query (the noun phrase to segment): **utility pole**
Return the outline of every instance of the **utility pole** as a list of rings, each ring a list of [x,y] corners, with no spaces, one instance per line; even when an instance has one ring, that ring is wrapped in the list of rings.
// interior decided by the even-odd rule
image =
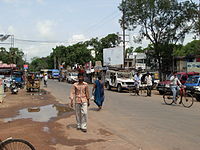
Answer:
[[[54,69],[57,69],[56,64],[56,56],[54,56]]]
[[[199,41],[200,39],[200,0],[199,1],[199,6],[198,19],[199,25],[198,23],[199,30],[198,28],[199,32]]]
[[[123,47],[124,61],[123,67],[125,68],[126,52],[126,44],[125,46],[126,42],[125,39],[126,41],[126,37],[125,33],[126,35],[125,29],[126,31],[125,24],[125,7],[123,7],[123,11],[122,20],[122,27],[123,33],[122,31],[123,37]],[[122,5],[125,4],[125,0],[122,0]]]

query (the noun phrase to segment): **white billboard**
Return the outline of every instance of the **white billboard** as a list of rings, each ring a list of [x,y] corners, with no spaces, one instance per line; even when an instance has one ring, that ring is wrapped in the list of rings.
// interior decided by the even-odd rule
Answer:
[[[120,65],[124,64],[123,49],[122,47],[116,47],[112,48],[108,48],[103,50],[103,62],[104,66],[109,66]]]

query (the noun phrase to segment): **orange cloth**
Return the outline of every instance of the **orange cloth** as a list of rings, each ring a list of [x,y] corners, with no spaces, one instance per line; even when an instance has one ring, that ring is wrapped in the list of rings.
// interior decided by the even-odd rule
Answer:
[[[81,84],[78,83],[80,82],[75,82],[77,83],[74,83],[71,89],[70,93],[70,97],[69,97],[72,102],[75,98],[75,103],[82,103],[86,102],[90,99],[89,96],[89,89],[88,84],[84,82]]]

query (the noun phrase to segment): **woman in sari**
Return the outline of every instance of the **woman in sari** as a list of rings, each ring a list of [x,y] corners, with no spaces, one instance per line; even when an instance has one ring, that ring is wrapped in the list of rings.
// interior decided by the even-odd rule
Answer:
[[[92,92],[94,95],[94,100],[95,104],[99,107],[99,111],[101,109],[104,101],[104,84],[101,79],[101,75],[100,77],[99,75],[98,80],[96,80],[93,87]]]

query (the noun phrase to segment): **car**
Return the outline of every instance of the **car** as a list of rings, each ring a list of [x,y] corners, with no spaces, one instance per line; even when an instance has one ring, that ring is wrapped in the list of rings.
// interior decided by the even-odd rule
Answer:
[[[194,94],[195,88],[199,86],[200,86],[200,76],[193,76],[189,77],[184,85],[186,86],[186,90],[190,92],[192,94]]]
[[[106,73],[105,80],[105,85],[108,90],[110,90],[112,87],[117,88],[117,91],[120,92],[124,89],[128,89],[130,87],[134,87],[134,80],[135,79],[131,78],[131,72],[119,71],[112,70],[108,70]]]
[[[78,73],[76,72],[67,72],[66,79],[67,82],[70,83],[74,83],[78,81]]]
[[[200,86],[196,86],[195,88],[194,86],[194,95],[196,99],[196,100],[200,102]]]
[[[161,95],[165,93],[165,91],[170,92],[171,92],[170,85],[170,78],[172,75],[171,73],[167,78],[167,80],[163,81],[158,83],[157,88],[156,86],[157,92],[158,90]],[[196,75],[199,75],[199,72],[180,72],[176,73],[176,74],[178,78],[182,84],[185,84],[188,78],[188,77]]]

